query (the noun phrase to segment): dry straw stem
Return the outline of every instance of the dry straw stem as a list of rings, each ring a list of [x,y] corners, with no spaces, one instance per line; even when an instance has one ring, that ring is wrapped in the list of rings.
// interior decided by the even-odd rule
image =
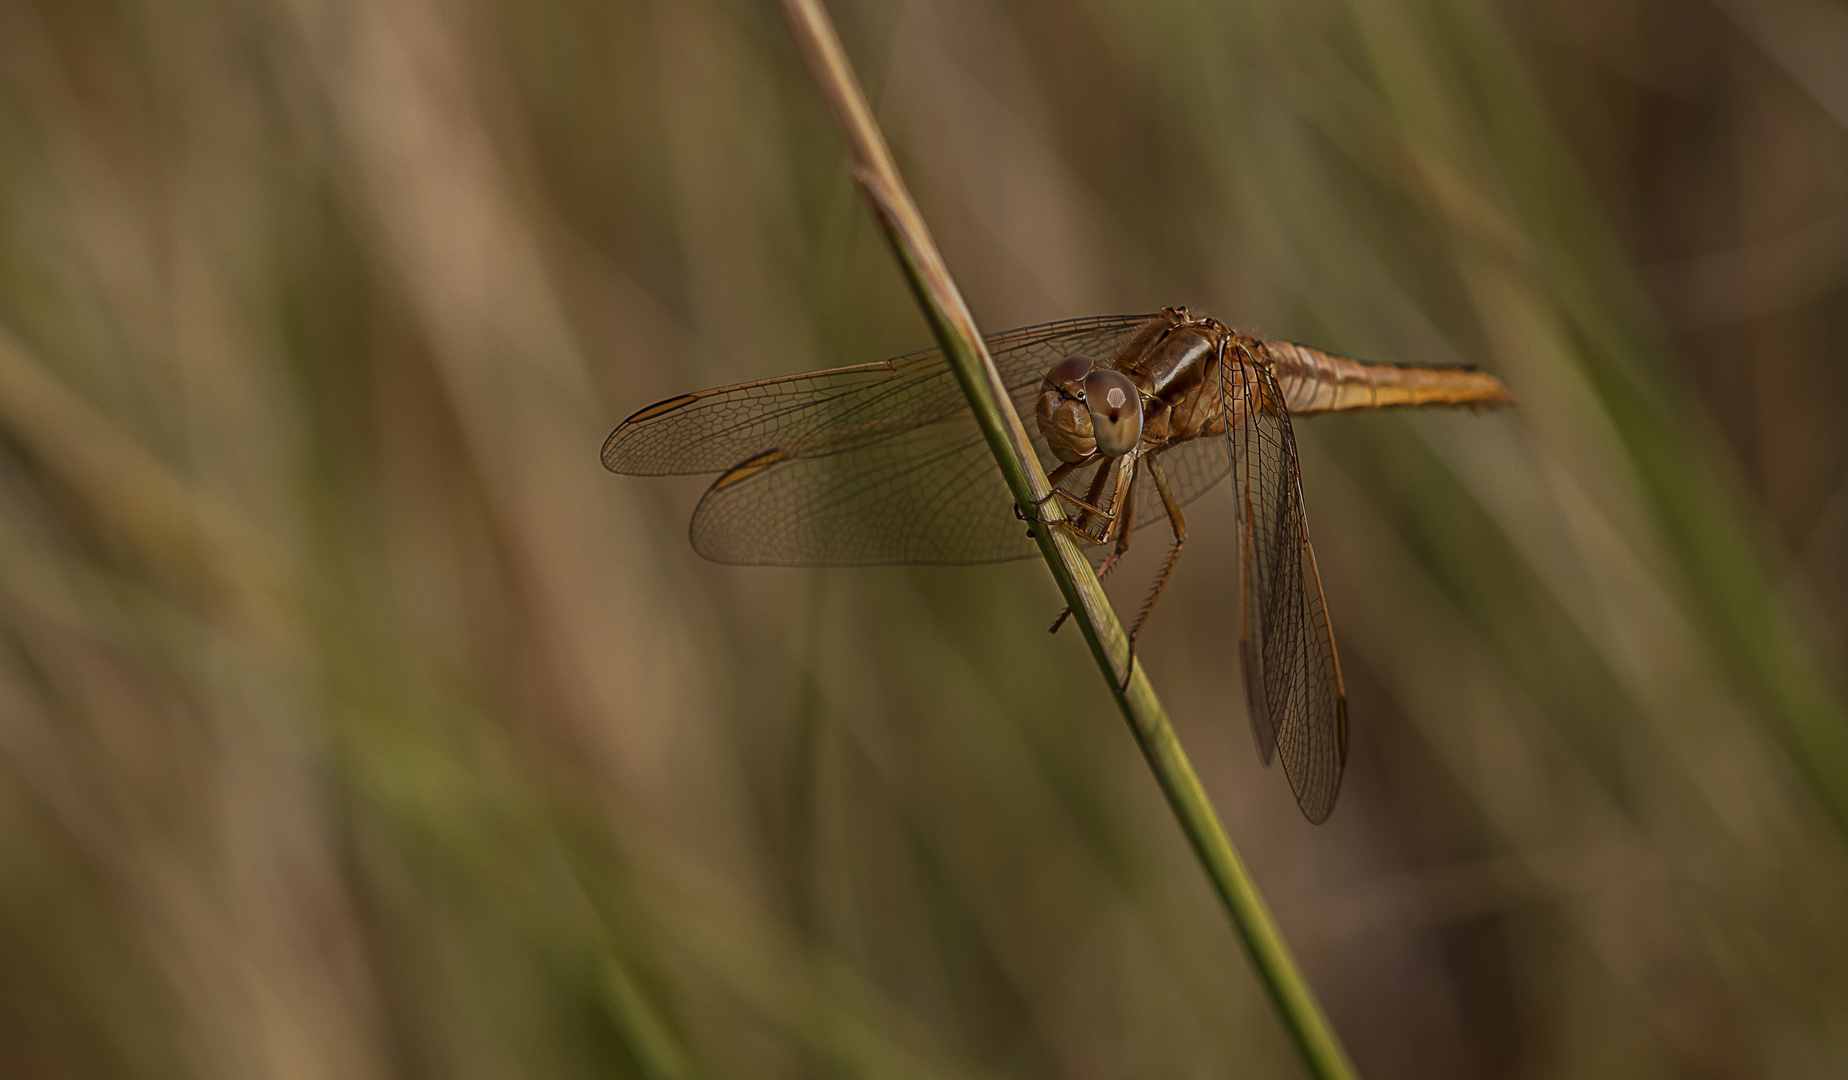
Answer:
[[[1153,688],[1138,666],[1123,689],[1122,671],[1129,660],[1125,634],[1097,578],[1074,539],[1063,529],[1034,529],[1042,553],[1174,813],[1228,913],[1311,1073],[1319,1077],[1352,1077],[1355,1071],[1204,791]],[[879,221],[948,360],[1019,506],[1051,515],[1063,514],[1057,500],[1047,498],[1051,487],[971,315],[902,180],[827,13],[818,0],[784,0],[794,34],[847,141],[855,179]]]

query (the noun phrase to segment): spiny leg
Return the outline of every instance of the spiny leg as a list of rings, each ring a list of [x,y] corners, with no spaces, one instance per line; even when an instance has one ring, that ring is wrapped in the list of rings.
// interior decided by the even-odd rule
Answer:
[[[1056,467],[1048,476],[1049,484],[1051,489],[1046,497],[1037,504],[1043,506],[1045,501],[1049,500],[1057,494],[1059,488],[1063,481],[1093,458],[1084,458],[1077,461],[1065,462]]]
[[[1052,520],[1039,515],[1046,503],[1060,496],[1072,498],[1061,486],[1064,480],[1075,471],[1094,459],[1093,457],[1060,464],[1048,475],[1049,489],[1048,494],[1033,502],[1034,514],[1027,514],[1018,502],[1014,507],[1014,515],[1019,520],[1035,524],[1054,524]],[[1027,534],[1030,538],[1034,534],[1030,527]]]
[[[1174,534],[1174,544],[1150,591],[1128,636],[1128,649],[1129,659],[1123,684],[1117,688],[1119,693],[1126,689],[1133,672],[1136,641],[1150,616],[1154,605],[1164,589],[1176,565],[1187,536],[1186,524],[1178,501],[1173,494],[1165,476],[1154,457],[1150,457],[1146,462],[1151,478],[1162,501]]]
[[[1059,497],[1080,512],[1081,516],[1076,524],[1071,518],[1054,519],[1027,515],[1018,504],[1013,509],[1016,518],[1030,523],[1062,526],[1087,542],[1095,544],[1105,542],[1109,537],[1108,526],[1117,517],[1113,511],[1099,504],[1101,490],[1108,467],[1100,468],[1093,482],[1088,498],[1080,498],[1061,486],[1064,480],[1077,470],[1098,461],[1098,456],[1094,454],[1078,461],[1060,464],[1048,477],[1051,489],[1048,494],[1034,504],[1036,510],[1043,508],[1045,503]],[[1105,531],[1100,535],[1091,535],[1087,522],[1092,515],[1104,519]]]
[[[1134,524],[1134,510],[1133,506],[1134,492],[1134,473],[1132,469],[1126,484],[1128,489],[1117,505],[1115,519],[1119,524],[1115,548],[1098,569],[1097,576],[1101,581],[1114,567],[1129,548]],[[1049,629],[1050,633],[1056,633],[1071,614],[1071,609],[1068,605],[1057,617]]]
[[[1075,532],[1094,543],[1102,543],[1108,539],[1113,525],[1115,504],[1120,501],[1121,491],[1112,491],[1111,508],[1102,510],[1102,497],[1114,471],[1111,465],[1115,463],[1107,460],[1097,470],[1083,504],[1093,508],[1082,510],[1072,527]],[[1103,531],[1095,536],[1091,533],[1091,522],[1094,516],[1103,518]]]
[[[1130,546],[1134,523],[1134,490],[1133,486],[1134,474],[1132,471],[1129,481],[1129,489],[1123,498],[1118,508],[1118,525],[1116,542],[1112,552],[1099,567],[1097,575],[1100,580],[1109,574]]]
[[[1084,513],[1100,517],[1107,524],[1115,518],[1113,512],[1106,508],[1080,498],[1068,491],[1060,490],[1053,493]],[[1107,531],[1105,537],[1091,537],[1088,532],[1083,532],[1085,536],[1095,543],[1100,543],[1107,538]]]
[[[1094,457],[1061,464],[1048,474],[1049,490],[1046,495],[1033,502],[1035,514],[1027,514],[1017,502],[1014,508],[1014,515],[1019,520],[1042,524],[1052,524],[1051,520],[1036,515],[1043,509],[1046,503],[1059,496],[1072,497],[1061,489],[1062,482],[1073,472],[1095,458]],[[1030,529],[1028,535],[1033,535]]]

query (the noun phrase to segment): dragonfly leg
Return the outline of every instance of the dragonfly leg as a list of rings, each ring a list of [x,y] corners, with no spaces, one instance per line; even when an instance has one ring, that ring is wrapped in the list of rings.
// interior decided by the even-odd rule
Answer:
[[[1100,505],[1103,492],[1112,475],[1122,471],[1120,467],[1114,469],[1107,463],[1098,469],[1086,498],[1082,500],[1061,489],[1055,489],[1052,495],[1060,496],[1081,508],[1081,513],[1075,522],[1069,519],[1035,519],[1046,524],[1063,527],[1085,542],[1091,544],[1102,544],[1110,539],[1117,517],[1115,506],[1121,495],[1121,486],[1113,493],[1110,506]],[[1094,533],[1091,520],[1094,516],[1101,519],[1102,530]],[[1075,463],[1082,466],[1095,458]],[[1020,508],[1015,506],[1016,515],[1020,517]],[[1128,459],[1115,459],[1120,463]]]
[[[1174,544],[1150,591],[1128,636],[1129,659],[1123,684],[1117,688],[1119,693],[1125,691],[1133,673],[1136,641],[1148,620],[1155,604],[1165,587],[1176,565],[1187,536],[1186,524],[1178,501],[1174,496],[1163,473],[1155,459],[1151,457],[1147,462],[1151,478],[1161,498],[1174,534]]]
[[[1117,531],[1115,548],[1098,568],[1097,577],[1101,580],[1109,574],[1129,548],[1134,521],[1133,501],[1134,493],[1132,471],[1128,485],[1128,490],[1117,509],[1115,520],[1122,525]],[[1071,609],[1068,605],[1057,617],[1049,629],[1050,633],[1056,633],[1071,614]]]
[[[1107,523],[1115,518],[1113,512],[1103,507],[1080,498],[1068,491],[1062,489],[1053,493],[1067,501],[1088,516],[1098,516]],[[1100,543],[1108,538],[1107,534],[1102,538],[1091,538],[1093,543]],[[1084,534],[1089,537],[1088,531]]]
[[[1120,505],[1116,522],[1118,527],[1116,541],[1113,551],[1100,566],[1097,575],[1101,579],[1111,571],[1129,548],[1133,529],[1133,502],[1134,494],[1133,488],[1124,497]]]
[[[1072,473],[1095,459],[1095,455],[1072,462],[1065,462],[1056,467],[1048,476],[1050,491],[1035,506],[1042,507],[1048,501],[1064,493],[1061,485]]]
[[[1106,461],[1097,470],[1083,503],[1089,509],[1083,509],[1072,527],[1074,532],[1093,543],[1104,543],[1109,537],[1114,515],[1114,505],[1108,509],[1102,508],[1102,497],[1115,471],[1111,467],[1111,462]],[[1092,518],[1101,518],[1103,528],[1101,532],[1092,534]],[[1120,500],[1120,491],[1112,492],[1112,505]]]
[[[1098,505],[1098,489],[1101,485],[1094,483],[1091,500],[1082,499],[1060,486],[1073,472],[1098,460],[1096,454],[1078,461],[1060,464],[1048,477],[1052,490],[1035,504],[1036,511],[1054,498],[1062,498],[1087,515],[1097,515],[1108,521],[1113,520],[1115,515],[1110,511]],[[1070,520],[1057,520],[1028,515],[1016,504],[1014,511],[1017,519],[1034,523],[1067,526],[1089,543],[1103,543],[1108,537],[1108,533],[1101,537],[1091,535],[1088,530],[1081,530],[1073,526]]]
[[[1045,498],[1050,499],[1066,478],[1089,461],[1094,460],[1094,456],[1071,462],[1064,462],[1055,468],[1048,478],[1050,486],[1054,490]],[[1046,499],[1041,499],[1042,506]]]

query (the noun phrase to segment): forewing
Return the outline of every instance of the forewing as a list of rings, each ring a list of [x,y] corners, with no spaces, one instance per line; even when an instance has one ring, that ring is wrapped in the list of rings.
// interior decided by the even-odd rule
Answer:
[[[691,543],[700,555],[721,563],[771,565],[969,564],[1028,557],[1037,550],[1025,523],[1012,514],[1013,499],[978,428],[964,415],[916,428],[847,451],[819,457],[783,457],[775,449],[726,473],[708,490],[695,511],[690,528]]]
[[[931,357],[909,357],[891,361],[787,376],[684,394],[655,403],[628,417],[606,440],[600,456],[609,471],[633,475],[682,475],[723,471],[769,447],[788,446],[845,427],[856,414],[864,424],[892,423],[905,415],[908,402],[913,412],[929,410],[946,370],[930,363]]]
[[[1347,720],[1344,690],[1303,506],[1297,450],[1284,397],[1268,366],[1235,346],[1222,370],[1240,535],[1241,589],[1240,653],[1252,726],[1263,762],[1279,757],[1306,818],[1320,824],[1331,812],[1340,787],[1347,749]]]
[[[675,396],[641,409],[619,425],[602,446],[602,463],[613,472],[637,475],[676,475],[724,471],[773,450],[789,458],[815,457],[844,452],[958,415],[967,417],[967,402],[940,350],[932,349],[888,361],[779,377]],[[1135,315],[1070,320],[996,334],[986,339],[1004,380],[1018,401],[1025,390],[1030,401],[1050,364],[1074,351],[1114,349],[1151,315]]]
[[[1012,510],[1013,500],[942,354],[935,351],[867,367],[722,389],[677,406],[674,398],[625,422],[605,446],[605,463],[618,471],[639,471],[630,463],[648,459],[654,472],[699,471],[717,455],[712,446],[748,447],[711,486],[695,513],[689,534],[697,551],[718,562],[781,565],[963,564],[1026,558],[1037,550]],[[989,345],[1018,410],[1030,415],[1050,366],[1073,352],[1108,358],[1151,316],[1123,316],[1069,321],[995,335]],[[641,450],[643,432],[665,436],[678,449],[659,453]],[[1056,463],[1028,419],[1029,431],[1045,467]],[[746,417],[766,386],[781,397]],[[790,381],[821,380],[792,390]]]

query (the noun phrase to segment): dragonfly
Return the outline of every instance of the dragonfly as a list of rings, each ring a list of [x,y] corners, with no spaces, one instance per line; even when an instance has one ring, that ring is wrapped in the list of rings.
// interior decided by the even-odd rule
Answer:
[[[636,475],[718,474],[694,510],[688,533],[695,552],[719,563],[798,566],[991,563],[1037,555],[1032,522],[1069,530],[1101,558],[1100,577],[1116,567],[1138,529],[1166,521],[1173,542],[1130,634],[1131,652],[1187,541],[1184,507],[1230,476],[1236,511],[1240,590],[1238,649],[1250,724],[1264,765],[1280,759],[1300,808],[1311,823],[1326,821],[1339,793],[1349,746],[1346,696],[1322,584],[1308,532],[1293,419],[1351,411],[1446,406],[1478,409],[1514,403],[1502,382],[1477,368],[1380,364],[1340,358],[1303,345],[1261,339],[1177,306],[1153,313],[1073,319],[994,334],[985,341],[1017,410],[1035,417],[1030,436],[1065,514],[1016,505],[941,350],[681,394],[642,408],[618,425],[602,446],[601,461],[613,473]]]

